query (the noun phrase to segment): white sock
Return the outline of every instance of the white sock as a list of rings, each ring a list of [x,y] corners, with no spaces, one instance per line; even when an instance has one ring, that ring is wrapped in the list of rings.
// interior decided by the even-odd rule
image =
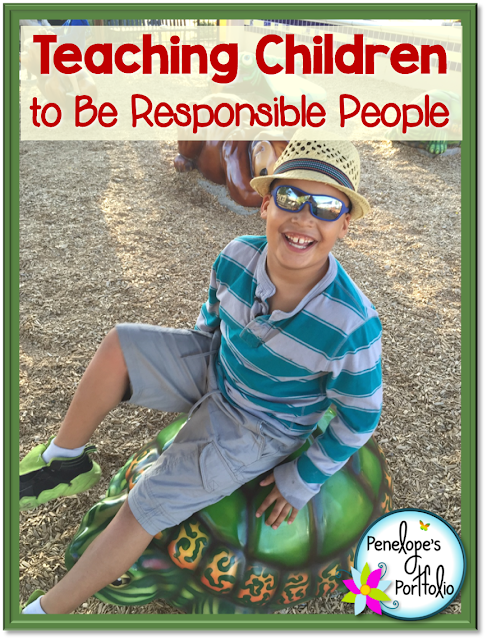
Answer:
[[[53,439],[46,450],[42,455],[43,460],[48,464],[52,458],[72,458],[81,455],[84,449],[84,446],[79,447],[74,449],[68,449],[57,446],[54,442]]]
[[[46,613],[42,608],[40,601],[42,597],[43,596],[39,596],[37,599],[28,605],[23,609],[22,614],[44,614]]]

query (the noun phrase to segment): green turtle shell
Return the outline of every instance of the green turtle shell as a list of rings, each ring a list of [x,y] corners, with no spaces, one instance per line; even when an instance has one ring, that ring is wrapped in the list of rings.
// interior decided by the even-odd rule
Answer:
[[[255,512],[272,488],[258,486],[262,476],[253,480],[219,502],[200,511],[181,524],[157,534],[137,562],[120,578],[96,594],[100,600],[117,605],[142,605],[161,598],[187,613],[268,613],[330,593],[341,585],[340,570],[349,571],[353,563],[356,545],[366,527],[392,508],[392,484],[385,457],[372,437],[347,463],[341,470],[332,476],[306,506],[300,510],[293,524],[273,529],[255,517]],[[66,566],[70,569],[90,543],[108,524],[120,508],[137,479],[169,445],[186,420],[184,415],[159,433],[157,437],[133,455],[111,480],[106,497],[92,507],[86,514],[66,553]],[[317,428],[323,431],[335,413],[330,408]],[[310,438],[293,458],[310,446]]]

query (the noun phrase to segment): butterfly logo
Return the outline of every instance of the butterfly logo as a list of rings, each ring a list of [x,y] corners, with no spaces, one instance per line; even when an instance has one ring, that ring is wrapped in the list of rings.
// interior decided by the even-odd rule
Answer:
[[[420,519],[420,526],[421,530],[427,531],[429,526],[430,526],[430,523],[426,524],[424,524]]]

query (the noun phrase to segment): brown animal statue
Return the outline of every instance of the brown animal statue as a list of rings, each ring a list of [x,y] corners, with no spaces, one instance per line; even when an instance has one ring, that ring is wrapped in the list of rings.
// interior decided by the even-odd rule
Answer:
[[[271,172],[275,162],[287,145],[287,141],[278,141],[258,140],[254,141],[232,140],[224,141],[178,141],[179,154],[174,161],[174,166],[178,172],[186,172],[196,168],[204,177],[217,184],[226,185],[231,198],[240,205],[247,207],[260,207],[263,198],[250,187],[250,180],[255,176],[266,175]]]

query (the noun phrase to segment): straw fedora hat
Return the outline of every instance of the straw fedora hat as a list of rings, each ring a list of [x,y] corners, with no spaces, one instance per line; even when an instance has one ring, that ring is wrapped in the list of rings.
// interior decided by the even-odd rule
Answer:
[[[272,182],[277,179],[298,179],[315,181],[331,185],[347,195],[351,203],[351,219],[355,220],[361,218],[370,211],[370,206],[367,200],[357,193],[360,180],[360,160],[358,152],[354,145],[348,141],[313,141],[297,138],[299,131],[291,140],[275,163],[272,175],[256,177],[250,181],[250,186],[262,196],[269,194]]]

